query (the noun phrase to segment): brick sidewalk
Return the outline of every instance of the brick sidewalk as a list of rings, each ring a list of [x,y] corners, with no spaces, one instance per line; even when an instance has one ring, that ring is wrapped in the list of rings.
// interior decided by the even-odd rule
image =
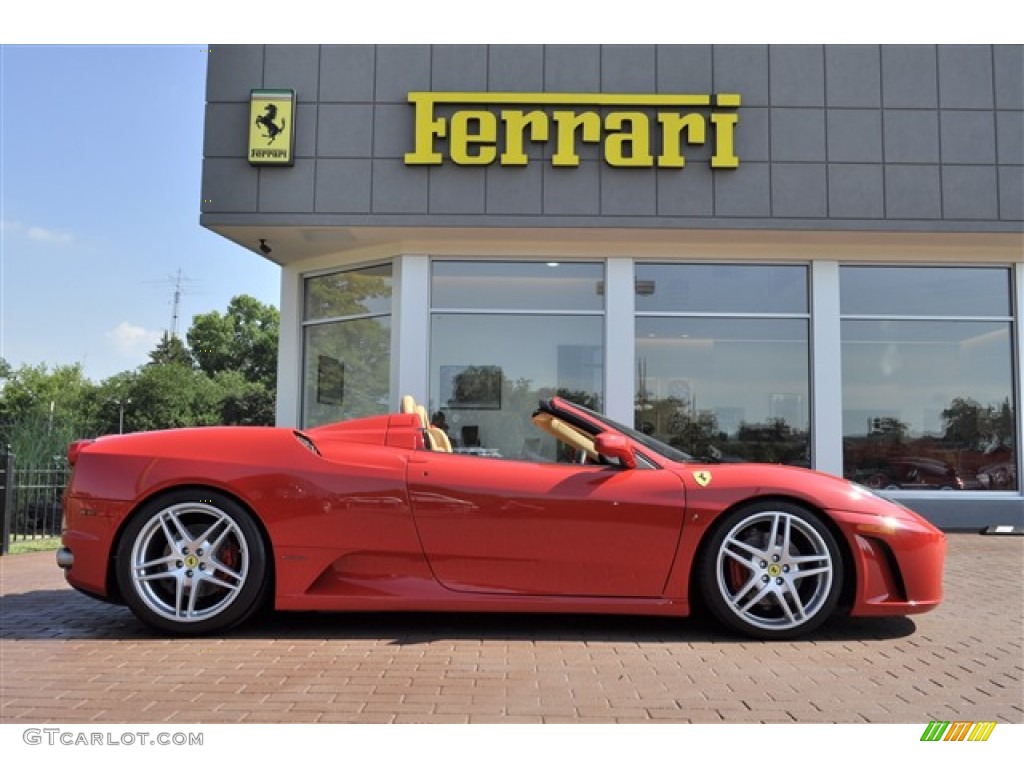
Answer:
[[[470,722],[923,723],[933,720],[992,720],[1024,724],[1024,538],[955,534],[951,536],[945,602],[939,610],[910,619],[846,620],[829,625],[812,640],[788,643],[744,642],[727,635],[707,621],[611,617],[316,614],[270,615],[225,638],[170,640],[146,632],[125,609],[90,600],[67,587],[51,553],[1,557],[0,565],[0,723]]]

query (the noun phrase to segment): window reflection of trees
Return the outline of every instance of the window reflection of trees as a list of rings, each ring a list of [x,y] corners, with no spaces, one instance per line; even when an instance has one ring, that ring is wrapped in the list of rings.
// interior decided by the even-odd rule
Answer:
[[[336,273],[308,278],[306,287],[305,320],[312,320],[349,317],[370,314],[389,313],[391,308],[392,284],[390,265],[357,271]]]
[[[855,265],[840,267],[844,404],[844,474],[877,489],[1011,491],[1019,489],[1013,380],[1012,271],[1004,267],[968,266],[883,266]]]
[[[650,288],[637,296],[635,427],[703,461],[727,462],[751,461],[810,466],[809,405],[809,271],[804,265],[736,264],[637,264],[636,279],[648,281]]]
[[[360,270],[322,275],[307,279],[305,289],[305,388],[303,425],[312,426],[340,420],[386,412],[389,406],[390,372],[392,278],[390,264]],[[340,400],[318,396],[318,385],[322,372],[317,368],[323,358],[344,373]]]
[[[1014,410],[1008,397],[1001,402],[984,405],[971,398],[955,397],[941,413],[943,423],[940,435],[913,435],[910,425],[894,416],[870,418],[866,435],[845,438],[846,477],[874,488],[890,489],[1015,491],[1019,489],[1015,443],[1015,419]]]
[[[661,440],[703,461],[724,462],[748,461],[809,466],[809,432],[804,429],[797,429],[781,418],[772,418],[759,422],[741,421],[734,433],[730,433],[721,427],[714,410],[693,410],[691,401],[676,397],[656,398],[640,387],[636,405],[636,428]]]

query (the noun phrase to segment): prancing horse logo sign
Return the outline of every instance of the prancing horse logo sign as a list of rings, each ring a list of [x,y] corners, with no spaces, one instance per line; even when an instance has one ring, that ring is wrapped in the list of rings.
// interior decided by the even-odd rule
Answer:
[[[255,165],[274,165],[289,166],[293,165],[295,96],[294,91],[282,89],[251,90],[250,105],[250,125],[248,159],[249,163]]]
[[[286,128],[286,121],[282,118],[279,126],[274,121],[277,116],[278,106],[273,103],[268,103],[264,108],[264,114],[256,118],[255,124],[262,127],[265,131],[263,137],[267,139],[269,144],[272,144],[277,137]]]
[[[702,487],[706,487],[712,482],[712,475],[710,471],[704,470],[694,471],[693,476],[698,485]]]

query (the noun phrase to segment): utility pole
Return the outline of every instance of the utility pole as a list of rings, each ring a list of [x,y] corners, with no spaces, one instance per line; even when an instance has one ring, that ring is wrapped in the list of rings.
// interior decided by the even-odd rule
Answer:
[[[125,406],[131,404],[132,400],[129,398],[124,399],[118,398],[113,402],[118,406],[119,412],[119,434],[123,434],[124,430],[124,418]]]
[[[178,334],[178,325],[180,302],[182,291],[181,282],[182,284],[182,270],[179,268],[174,282],[173,307],[171,329],[170,337],[176,338]]]
[[[152,281],[147,281],[153,284],[172,288],[172,317],[169,331],[169,335],[172,339],[178,337],[178,330],[181,300],[183,295],[187,290],[186,284],[194,281],[184,275],[182,269],[178,268],[176,274],[169,275],[166,280]]]

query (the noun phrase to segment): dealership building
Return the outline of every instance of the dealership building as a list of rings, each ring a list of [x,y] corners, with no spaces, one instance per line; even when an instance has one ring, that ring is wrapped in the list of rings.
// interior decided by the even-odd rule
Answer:
[[[403,393],[422,401],[468,461],[554,460],[554,449],[529,422],[539,399],[561,394],[699,457],[723,462],[753,460],[808,466],[876,487],[949,529],[1024,524],[1021,476],[1024,238],[1024,45],[527,45],[212,46],[208,72],[201,224],[282,267],[277,423],[301,428],[396,409]]]

